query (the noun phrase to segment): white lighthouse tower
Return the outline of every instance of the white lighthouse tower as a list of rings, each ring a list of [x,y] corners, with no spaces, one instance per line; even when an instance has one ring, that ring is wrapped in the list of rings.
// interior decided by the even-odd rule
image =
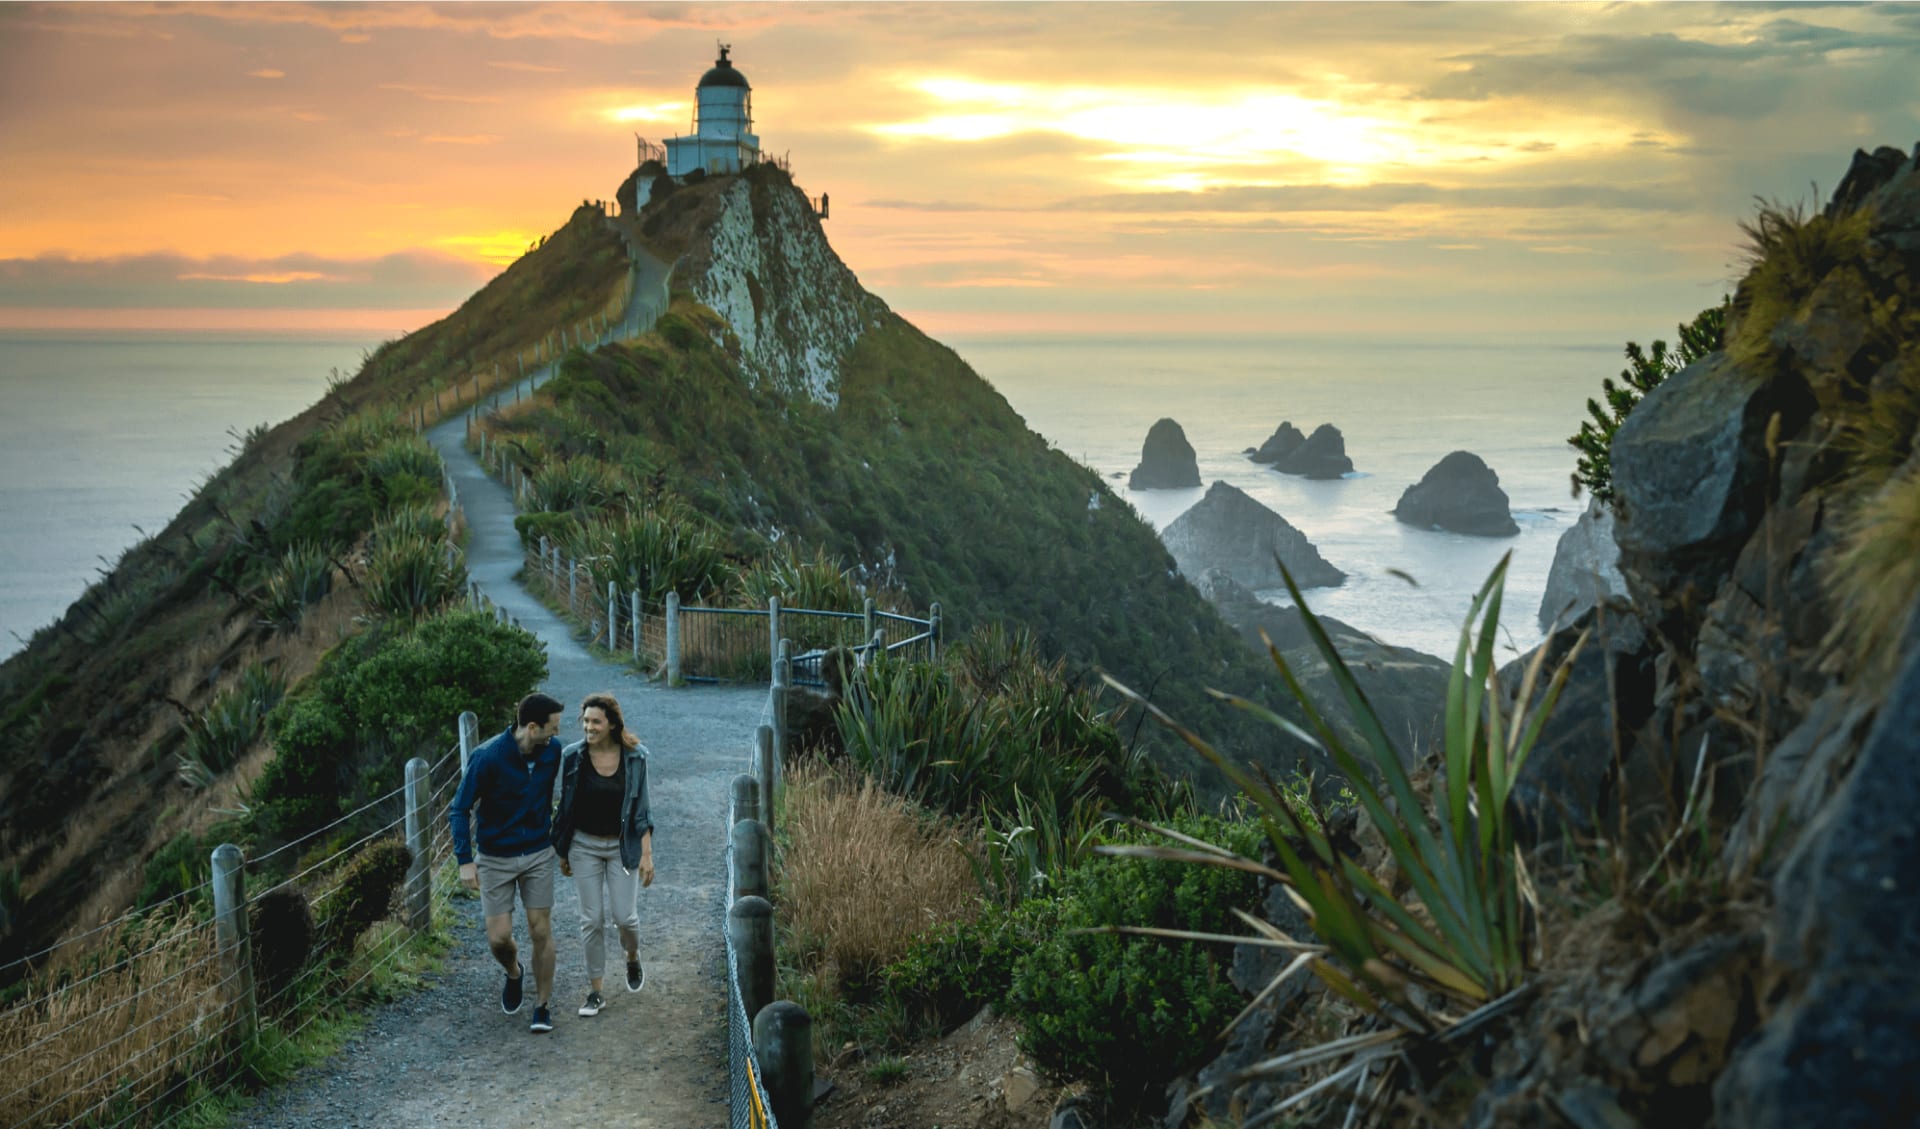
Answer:
[[[679,177],[698,169],[710,174],[737,173],[759,159],[759,137],[751,132],[751,88],[746,78],[728,59],[730,46],[722,44],[716,64],[701,77],[696,88],[697,109],[694,134],[665,139],[668,175]]]

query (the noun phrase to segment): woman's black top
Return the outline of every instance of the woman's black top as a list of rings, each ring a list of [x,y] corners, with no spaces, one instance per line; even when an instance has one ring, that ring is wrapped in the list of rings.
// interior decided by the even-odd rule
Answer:
[[[602,776],[594,766],[590,756],[583,753],[575,809],[576,814],[575,827],[579,832],[605,839],[614,839],[619,837],[620,809],[625,793],[625,759],[623,755],[613,776]]]

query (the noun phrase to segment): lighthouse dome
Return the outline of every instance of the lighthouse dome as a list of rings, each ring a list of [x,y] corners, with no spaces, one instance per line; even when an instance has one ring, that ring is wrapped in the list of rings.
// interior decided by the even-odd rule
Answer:
[[[727,57],[728,49],[723,47],[714,67],[705,72],[697,84],[697,90],[713,87],[735,87],[745,89],[752,89],[743,73],[736,69]]]

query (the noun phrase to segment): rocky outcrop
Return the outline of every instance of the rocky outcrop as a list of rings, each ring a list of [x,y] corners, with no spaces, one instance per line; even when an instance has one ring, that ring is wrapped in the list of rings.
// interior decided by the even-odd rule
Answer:
[[[1597,499],[1590,499],[1587,509],[1559,538],[1538,612],[1538,621],[1543,632],[1575,621],[1601,601],[1626,596],[1626,586],[1618,565],[1619,550],[1614,537],[1614,517],[1611,509]]]
[[[1441,711],[1450,670],[1448,663],[1413,649],[1394,646],[1330,616],[1317,616],[1341,657],[1374,706],[1383,726],[1409,758],[1438,740]],[[1331,704],[1334,717],[1350,726],[1352,721],[1339,686],[1311,638],[1297,608],[1266,603],[1222,569],[1209,569],[1195,578],[1195,586],[1254,650],[1265,655],[1269,641],[1285,655],[1290,666],[1316,702]]]
[[[1302,476],[1312,479],[1338,479],[1353,470],[1353,463],[1345,453],[1343,436],[1333,424],[1321,424],[1303,441],[1273,463],[1273,469],[1285,473]]]
[[[1274,464],[1288,457],[1306,440],[1306,436],[1289,421],[1285,421],[1276,430],[1259,448],[1253,450],[1249,456],[1251,462],[1264,465]]]
[[[1142,458],[1129,477],[1129,489],[1170,489],[1198,487],[1201,483],[1195,452],[1178,423],[1170,418],[1162,418],[1151,427],[1143,445]]]
[[[1510,515],[1508,497],[1499,485],[1497,474],[1479,457],[1467,451],[1452,451],[1428,471],[1418,483],[1407,488],[1394,508],[1394,517],[1404,523],[1425,529],[1437,529],[1477,536],[1501,537],[1518,534],[1518,527]]]
[[[1346,575],[1323,559],[1308,539],[1285,519],[1244,492],[1223,481],[1215,481],[1200,501],[1164,528],[1160,536],[1184,576],[1195,579],[1210,569],[1221,569],[1249,588],[1282,587],[1281,564],[1292,573],[1296,584],[1304,588],[1338,585]]]

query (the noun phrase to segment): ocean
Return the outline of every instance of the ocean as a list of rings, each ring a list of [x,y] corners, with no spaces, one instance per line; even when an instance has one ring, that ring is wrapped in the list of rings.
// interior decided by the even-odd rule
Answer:
[[[1283,515],[1350,577],[1342,587],[1309,590],[1308,605],[1394,643],[1450,658],[1472,594],[1503,553],[1512,552],[1503,619],[1506,653],[1519,653],[1539,642],[1535,616],[1557,539],[1583,508],[1569,493],[1574,456],[1566,445],[1601,379],[1621,367],[1616,345],[1280,338],[1128,339],[962,337],[947,342],[1004,395],[1032,429],[1097,472],[1158,530],[1199,499],[1205,489],[1129,492],[1125,483],[1149,427],[1164,415],[1179,421],[1197,451],[1203,484],[1224,478]],[[0,658],[59,615],[109,561],[171,520],[200,482],[230,459],[237,433],[292,417],[323,395],[331,370],[353,373],[373,341],[265,335],[13,333],[0,333],[0,524],[9,534],[0,553]],[[1499,475],[1522,532],[1510,539],[1483,539],[1409,528],[1390,515],[1401,492],[1455,448],[1480,454]],[[1357,472],[1343,481],[1311,482],[1270,471],[1244,459],[1285,419],[1307,433],[1324,421],[1340,427]],[[1414,588],[1388,570],[1415,577]]]
[[[1585,508],[1570,492],[1575,455],[1568,445],[1601,381],[1623,367],[1617,344],[1398,340],[1294,337],[1102,340],[966,338],[948,342],[1005,396],[1032,429],[1097,473],[1155,529],[1163,528],[1202,497],[1210,483],[1224,479],[1282,515],[1349,577],[1342,586],[1306,590],[1307,606],[1393,643],[1451,660],[1473,596],[1504,553],[1511,553],[1502,614],[1502,654],[1512,658],[1540,642],[1537,614],[1558,539]],[[1512,538],[1483,538],[1412,528],[1391,514],[1402,492],[1454,449],[1478,454],[1497,473],[1521,532]],[[1329,421],[1339,429],[1356,470],[1342,481],[1309,481],[1250,463],[1242,452],[1261,445],[1284,420],[1308,434]],[[1177,420],[1195,449],[1203,486],[1195,489],[1132,491],[1125,485],[1150,427],[1162,416]],[[1290,603],[1284,588],[1260,593],[1274,603]],[[1413,577],[1416,588],[1389,570]]]
[[[333,368],[350,376],[374,341],[262,335],[36,332],[0,332],[0,527],[7,535],[0,553],[0,659],[17,652],[35,630],[57,619],[107,565],[147,534],[159,533],[206,478],[230,461],[239,435],[261,423],[276,424],[299,413],[323,396]]]

